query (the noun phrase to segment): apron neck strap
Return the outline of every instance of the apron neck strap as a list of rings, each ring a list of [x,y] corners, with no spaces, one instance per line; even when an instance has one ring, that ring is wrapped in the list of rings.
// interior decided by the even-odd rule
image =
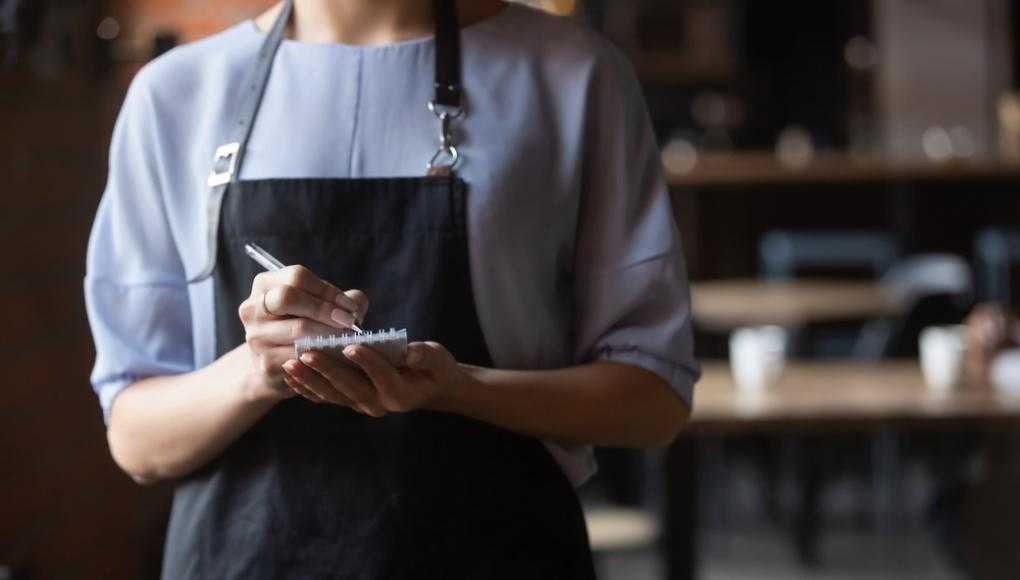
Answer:
[[[230,138],[227,143],[219,147],[214,154],[213,167],[206,184],[211,188],[223,187],[230,182],[237,181],[246,148],[262,99],[271,71],[274,58],[283,39],[285,29],[293,10],[293,0],[284,0],[280,11],[271,29],[266,36],[257,55],[255,66],[250,69],[238,100],[237,114],[230,130]]]
[[[251,68],[243,86],[236,117],[230,129],[230,140],[215,151],[212,169],[207,180],[209,195],[206,207],[206,242],[207,252],[205,266],[187,280],[189,284],[201,282],[211,277],[216,267],[218,246],[217,240],[223,198],[229,183],[237,181],[245,152],[271,71],[274,58],[283,39],[285,30],[293,10],[293,0],[284,0],[279,13],[271,29],[266,36],[258,53],[255,65]]]
[[[433,7],[435,22],[435,91],[434,102],[441,105],[452,108],[460,108],[462,103],[461,70],[460,31],[456,0],[434,0]]]
[[[199,282],[210,277],[215,267],[217,248],[217,237],[222,199],[229,184],[238,181],[247,146],[271,72],[274,60],[294,10],[294,0],[283,0],[280,11],[271,29],[267,34],[258,53],[255,65],[250,70],[238,101],[237,115],[230,129],[230,140],[215,151],[212,170],[207,180],[210,194],[207,210],[207,264],[200,272],[189,279],[189,283]],[[432,0],[435,23],[435,93],[433,103],[457,111],[462,110],[460,30],[456,0]],[[442,121],[445,135],[440,153],[453,152],[453,165],[456,161],[456,150],[448,146],[448,121]],[[446,117],[454,118],[459,112],[453,115],[444,111]]]
[[[239,101],[238,114],[231,128],[231,139],[216,151],[213,170],[208,179],[208,187],[216,187],[238,180],[246,148],[271,71],[274,58],[283,39],[287,25],[293,13],[294,0],[284,0],[280,11],[271,29],[266,36],[257,56],[257,62],[249,74]],[[435,23],[435,78],[433,103],[456,110],[462,109],[462,102],[460,30],[456,0],[432,0]]]

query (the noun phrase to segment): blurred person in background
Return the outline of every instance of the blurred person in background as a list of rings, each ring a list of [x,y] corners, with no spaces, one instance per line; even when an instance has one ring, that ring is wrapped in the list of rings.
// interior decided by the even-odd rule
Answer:
[[[995,438],[979,432],[965,432],[944,436],[931,461],[936,486],[928,512],[928,522],[936,540],[951,563],[968,578],[997,579],[1014,578],[1020,558],[1016,548],[1018,505],[1014,498],[1020,478],[1020,465],[1017,443],[1009,437]],[[1020,389],[1020,351],[1017,347],[1020,330],[1016,316],[1000,304],[984,303],[975,307],[965,320],[965,370],[967,382],[976,387],[995,387],[1007,390]]]
[[[980,385],[992,384],[1007,389],[1020,389],[1020,325],[1015,315],[999,304],[986,303],[976,306],[965,322],[967,351],[966,368],[968,378],[973,384]]]
[[[592,578],[594,573],[576,487],[594,472],[591,445],[641,447],[669,444],[688,415],[697,366],[693,359],[687,284],[679,239],[653,133],[637,80],[622,53],[578,23],[496,0],[286,0],[265,14],[201,41],[174,49],[142,69],[129,90],[112,139],[109,178],[90,239],[85,292],[97,353],[92,380],[107,418],[109,447],[116,462],[138,482],[177,482],[162,568],[165,578]],[[407,327],[412,340],[403,364],[392,364],[368,347],[347,347],[343,361],[317,352],[294,358],[296,337],[344,331],[357,323],[370,328]],[[294,266],[262,274],[242,248],[253,241]]]

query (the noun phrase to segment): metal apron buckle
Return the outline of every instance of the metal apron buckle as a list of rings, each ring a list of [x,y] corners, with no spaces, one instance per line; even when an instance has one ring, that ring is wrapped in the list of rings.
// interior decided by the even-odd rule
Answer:
[[[439,124],[439,147],[427,164],[425,173],[429,176],[451,176],[460,159],[460,154],[453,140],[452,122],[464,114],[464,107],[448,107],[440,105],[434,101],[428,101],[427,108],[437,117]]]

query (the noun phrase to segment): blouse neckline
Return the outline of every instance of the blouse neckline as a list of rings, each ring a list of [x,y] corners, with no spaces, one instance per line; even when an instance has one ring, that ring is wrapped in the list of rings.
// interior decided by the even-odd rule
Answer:
[[[305,51],[332,51],[336,50],[366,52],[392,50],[406,48],[413,48],[434,43],[434,33],[421,36],[393,42],[380,44],[355,44],[339,42],[317,42],[301,41],[285,38],[280,45],[294,49]],[[502,9],[490,16],[461,28],[462,35],[471,35],[483,32],[489,28],[497,26],[504,20],[508,18],[520,8],[517,4],[507,1]],[[267,34],[258,27],[254,19],[249,18],[243,22],[241,28],[248,35],[264,39]]]

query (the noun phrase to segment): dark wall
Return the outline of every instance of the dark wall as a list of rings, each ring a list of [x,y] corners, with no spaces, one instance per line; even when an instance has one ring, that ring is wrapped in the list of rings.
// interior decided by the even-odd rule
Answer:
[[[868,33],[868,3],[859,1],[809,2],[782,4],[745,0],[742,4],[742,19],[745,32],[744,62],[738,91],[744,95],[748,105],[747,123],[737,138],[741,145],[750,148],[770,148],[774,143],[776,134],[787,125],[798,124],[810,130],[820,146],[845,147],[848,142],[846,113],[848,109],[849,72],[844,60],[844,45],[854,35]]]
[[[113,120],[134,67],[112,68],[89,25],[98,6],[85,2],[62,4],[62,13],[30,22],[16,55],[8,44],[0,58],[0,100],[0,238],[6,262],[0,285],[0,318],[4,326],[3,382],[0,398],[0,564],[13,568],[15,579],[139,578],[156,577],[167,489],[139,487],[116,468],[109,455],[100,410],[87,380],[94,357],[81,294],[86,240],[106,176],[106,157]]]

